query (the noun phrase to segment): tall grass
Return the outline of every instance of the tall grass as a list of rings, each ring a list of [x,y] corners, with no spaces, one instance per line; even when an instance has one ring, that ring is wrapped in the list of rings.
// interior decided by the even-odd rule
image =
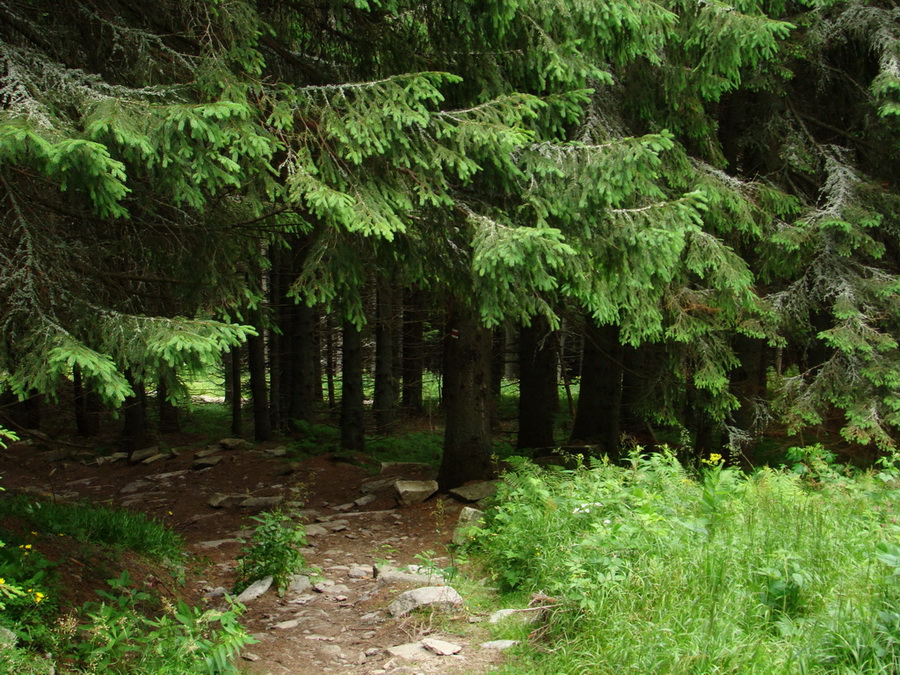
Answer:
[[[767,470],[749,476],[714,465],[693,477],[668,454],[632,457],[630,468],[602,465],[571,471],[539,469],[525,462],[506,478],[493,513],[477,541],[504,590],[543,592],[557,601],[545,624],[543,634],[506,673],[896,673],[900,664],[900,551],[894,505],[899,495],[893,478],[886,475],[839,478],[812,487],[793,474]]]

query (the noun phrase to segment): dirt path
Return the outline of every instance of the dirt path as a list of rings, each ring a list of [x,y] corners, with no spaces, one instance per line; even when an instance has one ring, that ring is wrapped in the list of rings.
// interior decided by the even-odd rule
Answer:
[[[235,561],[253,523],[248,519],[276,501],[300,502],[310,530],[306,561],[320,571],[311,575],[312,588],[298,588],[280,597],[272,590],[249,602],[242,623],[259,641],[243,653],[246,672],[261,675],[333,673],[483,673],[503,658],[500,652],[479,647],[490,638],[485,622],[471,602],[448,614],[393,618],[385,609],[395,597],[412,586],[372,578],[373,566],[387,564],[398,567],[422,563],[421,555],[431,551],[440,565],[463,502],[437,496],[420,505],[398,508],[389,478],[426,478],[427,469],[417,465],[394,465],[377,474],[327,455],[300,462],[288,462],[274,444],[226,449],[217,444],[185,445],[173,456],[146,464],[131,464],[124,460],[98,466],[89,452],[42,448],[32,443],[17,444],[0,453],[0,483],[11,493],[48,494],[66,500],[87,499],[140,511],[165,521],[186,538],[191,557],[185,594],[190,602],[217,604],[216,594],[233,585]],[[457,655],[438,656],[420,647],[409,647],[407,657],[390,652],[392,648],[417,642],[425,637],[439,638],[463,647]],[[224,503],[216,509],[210,504],[218,499]]]

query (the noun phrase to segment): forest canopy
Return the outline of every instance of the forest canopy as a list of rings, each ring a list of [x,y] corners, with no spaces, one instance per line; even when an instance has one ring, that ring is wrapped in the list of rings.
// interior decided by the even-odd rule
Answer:
[[[870,0],[807,2],[508,0],[489,2],[158,0],[153,2],[9,0],[0,7],[0,385],[10,400],[58,395],[69,380],[114,408],[130,402],[149,386],[178,401],[187,375],[214,366],[248,342],[257,437],[311,416],[323,361],[312,347],[312,324],[327,313],[342,333],[347,373],[362,326],[374,324],[378,341],[400,338],[385,316],[402,315],[404,328],[428,323],[442,333],[446,434],[442,483],[462,482],[489,472],[490,348],[498,326],[520,330],[521,405],[520,448],[557,443],[541,392],[556,387],[561,326],[582,335],[579,405],[571,435],[615,456],[623,432],[655,424],[683,428],[699,450],[717,445],[740,455],[775,424],[792,432],[837,429],[846,441],[891,452],[900,418],[900,358],[898,352],[900,230],[896,168],[900,106],[900,25],[894,3]],[[423,357],[410,345],[392,366],[385,346],[374,406],[383,422],[401,394],[413,394]],[[345,377],[343,421],[346,445],[360,444],[361,392]]]

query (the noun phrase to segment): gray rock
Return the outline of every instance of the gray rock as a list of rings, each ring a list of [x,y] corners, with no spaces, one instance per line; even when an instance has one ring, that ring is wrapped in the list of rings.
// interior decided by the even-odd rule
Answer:
[[[368,493],[356,499],[353,503],[357,508],[365,506],[375,501],[376,501],[377,497],[372,493]]]
[[[349,587],[344,584],[335,584],[323,588],[320,592],[326,596],[340,596],[350,592]]]
[[[250,652],[244,652],[241,654],[241,658],[247,661],[252,662],[259,661],[260,657],[254,653]]]
[[[321,657],[332,659],[340,659],[344,657],[342,649],[339,645],[328,644],[319,646],[316,650]]]
[[[153,455],[142,460],[140,463],[144,465],[149,465],[167,459],[171,456],[168,454],[162,453],[158,453]]]
[[[309,577],[305,575],[298,575],[292,575],[287,591],[292,594],[299,595],[304,593],[311,588],[311,583]]]
[[[399,504],[403,506],[407,506],[423,502],[438,490],[438,483],[435,481],[419,481],[397,480],[394,484]]]
[[[306,536],[319,536],[327,534],[329,532],[325,528],[318,524],[313,523],[305,526]]]
[[[341,520],[332,520],[321,523],[321,527],[327,530],[332,532],[336,532],[346,530],[349,523],[350,522],[342,518]]]
[[[421,642],[424,647],[430,651],[440,656],[447,656],[459,653],[462,649],[462,646],[446,641],[434,638],[428,637],[422,640]]]
[[[288,630],[296,627],[300,624],[300,620],[296,619],[292,619],[276,623],[277,624],[272,625],[272,628],[278,630]]]
[[[487,642],[480,644],[481,648],[485,649],[502,651],[510,648],[520,643],[516,640],[496,640]]]
[[[243,495],[216,493],[209,499],[208,504],[213,508],[217,508],[232,507],[236,505],[247,497]]]
[[[377,580],[378,586],[382,586],[396,584],[407,584],[420,587],[427,586],[444,586],[444,580],[439,574],[429,573],[416,573],[406,572],[390,566],[377,567]]]
[[[240,502],[239,506],[242,508],[266,508],[276,506],[285,500],[282,495],[275,495],[277,496],[257,497],[249,497]]]
[[[370,579],[373,575],[373,569],[371,566],[359,565],[354,565],[348,570],[347,577],[354,579]]]
[[[207,448],[201,451],[197,451],[194,455],[194,460],[205,458],[214,455],[222,450],[222,448],[217,446],[208,446]]]
[[[433,586],[419,588],[407,591],[401,594],[387,607],[393,617],[404,616],[421,607],[428,607],[445,610],[455,608],[462,604],[463,600],[457,591],[451,587],[441,586]]]
[[[456,528],[453,535],[453,542],[459,544],[463,543],[468,539],[467,530],[478,523],[484,516],[484,511],[467,506],[462,509],[459,515]]]
[[[272,585],[273,581],[273,576],[268,576],[255,582],[241,593],[236,599],[237,602],[244,603],[257,599],[267,592]]]
[[[130,461],[135,464],[142,462],[147,459],[156,455],[160,454],[158,446],[153,446],[135,451],[130,455]]]
[[[13,647],[17,644],[18,640],[16,634],[12,631],[4,627],[0,627],[0,647]]]
[[[263,450],[264,454],[274,457],[284,457],[287,453],[287,449],[284,447],[277,447]]]
[[[396,478],[390,477],[378,478],[363,482],[359,489],[365,494],[371,494],[383,490],[392,486],[396,480]]]
[[[492,496],[497,492],[498,486],[498,481],[482,481],[475,482],[449,490],[450,494],[468,502],[477,502]]]
[[[95,464],[99,466],[125,460],[129,459],[128,458],[128,453],[120,452],[105,456],[96,457]]]
[[[215,466],[221,462],[223,458],[220,456],[209,456],[211,457],[206,457],[195,460],[192,465],[192,468],[196,470],[207,468]]]
[[[241,543],[239,539],[231,538],[226,539],[214,540],[209,541],[199,542],[193,545],[198,548],[207,549],[212,549],[217,548],[223,545],[233,543]]]
[[[541,617],[541,611],[525,611],[513,609],[501,609],[491,614],[487,621],[491,624],[496,624],[510,617],[515,617],[523,623],[537,623]]]
[[[163,473],[147,476],[147,479],[159,482],[160,481],[167,481],[174,478],[184,478],[189,472],[187,469],[183,470],[174,471]]]
[[[205,593],[203,597],[207,599],[215,599],[223,596],[227,593],[227,589],[225,587],[219,586]]]
[[[218,444],[223,448],[227,450],[248,450],[252,448],[252,444],[245,440],[240,438],[226,438],[220,440]]]
[[[344,512],[352,510],[355,506],[355,504],[351,502],[352,503],[346,503],[333,507],[334,510],[340,512]]]
[[[395,657],[411,660],[424,660],[434,658],[434,655],[426,649],[421,642],[403,644],[388,648],[387,652]]]
[[[143,480],[135,480],[122,487],[119,492],[123,494],[127,494],[142,491],[154,487],[150,482]]]

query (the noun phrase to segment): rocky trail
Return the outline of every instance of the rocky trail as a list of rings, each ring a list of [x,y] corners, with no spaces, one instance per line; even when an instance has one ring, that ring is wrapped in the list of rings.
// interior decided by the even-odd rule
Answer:
[[[193,604],[222,605],[224,592],[234,585],[236,561],[253,530],[252,516],[276,506],[294,508],[306,523],[308,544],[304,554],[310,569],[297,577],[282,597],[263,582],[242,593],[247,610],[241,622],[258,641],[241,653],[244,671],[259,675],[422,673],[483,673],[502,661],[508,642],[492,640],[490,611],[478,605],[491,591],[469,582],[479,590],[463,598],[436,570],[451,566],[447,548],[463,509],[492,489],[490,484],[465,486],[477,492],[462,496],[436,495],[413,504],[423,496],[398,494],[433,478],[427,465],[387,464],[366,469],[359,465],[366,458],[325,455],[301,461],[288,461],[285,449],[271,443],[255,446],[239,439],[225,439],[211,444],[188,444],[166,454],[151,449],[131,456],[99,457],[86,449],[44,446],[36,441],[20,442],[0,453],[1,483],[11,495],[20,492],[72,501],[89,500],[139,511],[168,523],[186,539],[189,552],[187,585],[177,593]],[[409,611],[418,602],[425,603],[424,609]]]

